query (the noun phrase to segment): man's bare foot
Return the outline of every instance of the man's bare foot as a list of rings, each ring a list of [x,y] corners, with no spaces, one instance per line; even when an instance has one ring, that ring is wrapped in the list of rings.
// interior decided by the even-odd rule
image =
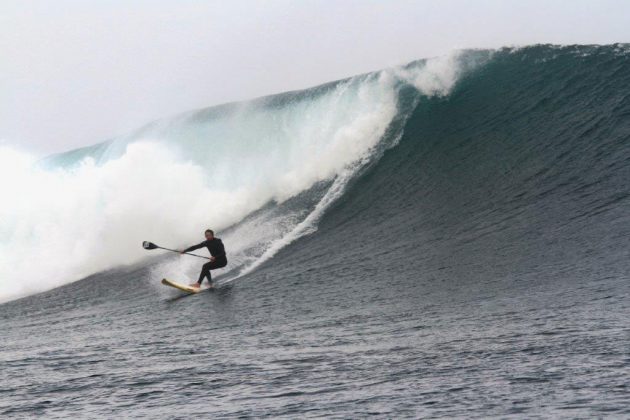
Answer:
[[[188,286],[195,288],[200,288],[200,283],[193,283]]]

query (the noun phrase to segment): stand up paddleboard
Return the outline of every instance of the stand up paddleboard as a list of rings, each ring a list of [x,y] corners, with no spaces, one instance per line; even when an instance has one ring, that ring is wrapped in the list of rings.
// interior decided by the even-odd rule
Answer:
[[[197,288],[186,285],[169,280],[164,278],[161,282],[163,284],[177,289],[185,292],[193,294],[198,293],[204,290],[207,290],[207,288]]]

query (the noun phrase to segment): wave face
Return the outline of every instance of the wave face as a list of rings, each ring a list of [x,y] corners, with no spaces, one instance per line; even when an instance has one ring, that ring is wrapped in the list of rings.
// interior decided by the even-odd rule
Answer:
[[[343,194],[346,185],[365,167],[398,141],[413,104],[405,103],[400,93],[410,87],[424,95],[447,95],[460,76],[488,58],[489,52],[469,52],[413,63],[405,67],[368,74],[306,90],[263,98],[244,103],[229,104],[193,112],[148,125],[127,135],[90,147],[63,153],[35,163],[31,157],[6,148],[0,150],[0,161],[3,173],[0,193],[6,203],[0,211],[0,280],[0,301],[37,293],[119,265],[136,263],[148,255],[139,245],[146,238],[169,248],[197,242],[206,226],[218,230],[230,249],[231,279],[258,266],[287,244],[316,229],[317,222],[328,206]],[[154,268],[162,275],[197,271],[195,261],[167,261]]]
[[[148,239],[166,247],[191,244],[207,226],[216,229],[229,248],[230,265],[222,280],[227,283],[252,272],[283,250],[275,264],[309,264],[312,255],[327,255],[326,264],[341,267],[365,262],[377,279],[387,281],[392,274],[445,270],[463,278],[537,277],[551,266],[559,273],[622,271],[628,227],[630,55],[626,46],[538,46],[494,51],[468,51],[356,77],[306,90],[196,111],[148,125],[128,135],[95,146],[53,156],[35,164],[29,157],[4,148],[0,153],[3,173],[0,194],[10,198],[0,211],[0,300],[7,300],[52,288],[119,265],[137,263],[148,254],[138,244]],[[195,278],[198,262],[191,259],[162,259],[153,265],[154,275]]]
[[[399,282],[408,290],[410,282],[452,281],[455,288],[465,284],[480,286],[499,282],[509,289],[562,280],[573,282],[626,277],[628,270],[628,239],[630,235],[630,49],[626,46],[535,46],[516,50],[506,49],[495,52],[490,60],[460,80],[447,97],[422,97],[408,118],[398,147],[388,150],[375,166],[361,177],[320,222],[318,234],[293,251],[283,264],[290,265],[292,260],[308,261],[304,254],[333,256],[325,262],[336,270],[359,265],[370,281]]]

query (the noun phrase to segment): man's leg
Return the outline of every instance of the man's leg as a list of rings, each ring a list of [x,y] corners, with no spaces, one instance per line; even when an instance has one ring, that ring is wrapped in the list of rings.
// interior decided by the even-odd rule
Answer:
[[[211,280],[211,276],[210,271],[213,264],[212,262],[208,262],[202,266],[202,269],[199,276],[198,283],[201,284],[203,280],[207,277],[210,284],[211,285],[212,285]]]
[[[212,283],[211,270],[224,267],[227,264],[224,262],[211,261],[203,265],[199,278],[198,283],[200,286],[203,280],[203,279],[207,277],[210,287],[214,286]]]
[[[210,287],[213,287],[210,270],[222,268],[226,266],[228,261],[224,260],[216,260],[212,262],[211,261],[211,266],[209,266],[208,277],[210,285]]]

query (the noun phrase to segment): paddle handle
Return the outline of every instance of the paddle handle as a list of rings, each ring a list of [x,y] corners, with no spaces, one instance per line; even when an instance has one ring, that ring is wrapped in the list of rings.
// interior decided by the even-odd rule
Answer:
[[[206,259],[210,259],[210,258],[203,256],[186,252],[183,253],[185,254],[201,258]],[[169,251],[174,252],[180,253],[180,251],[172,249],[161,247],[156,245],[157,248]]]

